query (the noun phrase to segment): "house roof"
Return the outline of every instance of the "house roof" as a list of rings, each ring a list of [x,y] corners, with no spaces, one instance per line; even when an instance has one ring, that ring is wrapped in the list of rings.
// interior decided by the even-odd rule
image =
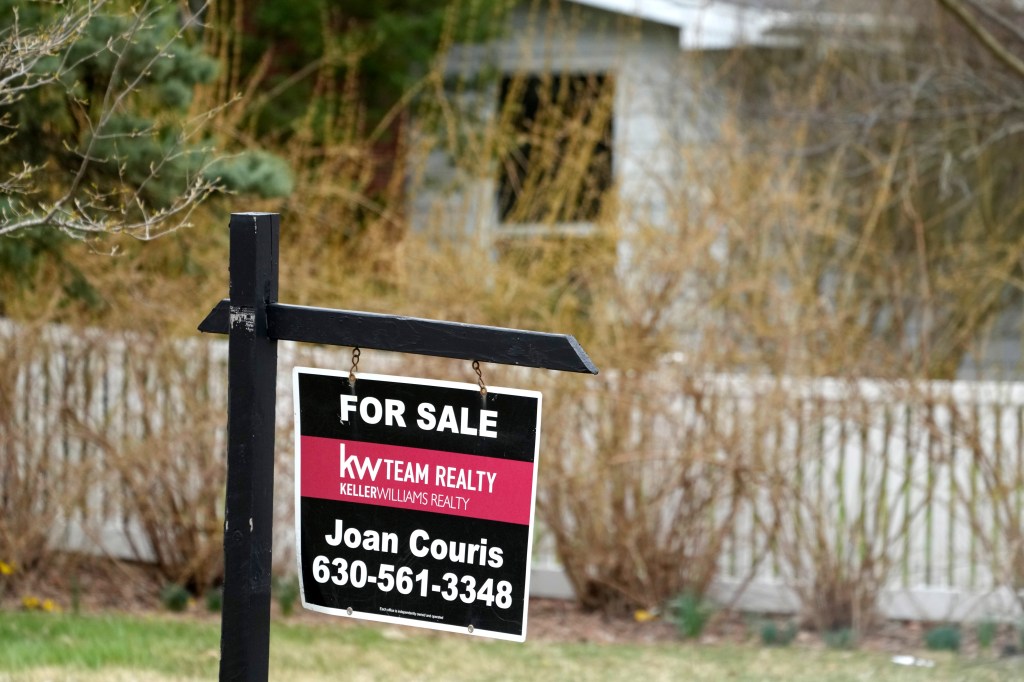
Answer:
[[[678,28],[680,32],[680,48],[687,50],[723,49],[743,45],[786,45],[796,43],[794,35],[809,29],[869,29],[902,21],[884,10],[892,5],[882,0],[570,0],[578,4]]]
[[[863,12],[873,8],[878,8],[879,3],[868,0],[723,0],[729,4],[758,9],[776,10],[796,12],[819,12],[840,13]]]

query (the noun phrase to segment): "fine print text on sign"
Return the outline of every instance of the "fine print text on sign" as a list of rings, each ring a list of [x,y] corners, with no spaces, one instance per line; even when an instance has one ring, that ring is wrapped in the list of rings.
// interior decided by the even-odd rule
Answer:
[[[294,374],[295,389],[297,550],[304,608],[333,614],[520,641],[525,639],[541,404],[539,392],[489,387],[484,398],[477,385],[361,373],[353,386],[346,373],[296,367]]]

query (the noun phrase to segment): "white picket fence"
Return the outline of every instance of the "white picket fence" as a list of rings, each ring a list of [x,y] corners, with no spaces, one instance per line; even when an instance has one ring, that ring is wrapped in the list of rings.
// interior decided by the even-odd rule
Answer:
[[[801,525],[810,526],[815,517],[834,519],[835,535],[828,538],[830,551],[852,556],[872,550],[855,544],[863,541],[883,550],[890,567],[880,598],[881,613],[891,618],[933,620],[1018,619],[1022,609],[1012,587],[1024,587],[1021,560],[1024,536],[1024,384],[985,382],[931,382],[914,385],[900,382],[813,380],[758,380],[747,377],[714,377],[707,382],[717,394],[730,397],[735,415],[749,415],[782,394],[788,406],[775,428],[761,438],[779,473],[800,479],[804,499],[783,508],[791,514],[778,520],[782,534],[798,538]],[[720,599],[733,598],[735,589],[749,581],[737,605],[755,611],[792,611],[799,603],[791,586],[809,578],[766,538],[757,516],[770,516],[768,500],[759,500],[742,515],[721,559],[721,578],[715,590]],[[751,556],[749,548],[767,545],[769,550],[760,556]]]
[[[701,377],[703,391],[716,397],[719,427],[741,433],[766,404],[787,404],[774,426],[751,437],[749,445],[802,486],[805,498],[779,518],[778,500],[767,493],[745,507],[723,549],[712,596],[745,610],[787,613],[800,609],[795,587],[808,578],[767,535],[771,518],[794,539],[824,511],[835,518],[836,551],[864,552],[857,538],[890,536],[884,556],[891,566],[879,606],[889,618],[940,620],[1020,618],[1020,610],[1012,564],[1024,523],[1024,383],[931,382],[913,385],[896,382],[762,379],[740,376]],[[87,463],[84,473],[92,479],[85,502],[55,519],[50,541],[59,547],[145,561],[156,553],[138,519],[128,518],[117,501],[124,482],[104,471],[104,461],[120,442],[139,441],[158,432],[173,439],[176,427],[194,428],[183,406],[198,397],[215,413],[199,421],[209,451],[223,453],[226,406],[226,341],[206,338],[179,343],[180,364],[169,381],[143,343],[123,334],[113,339],[100,332],[74,333],[55,327],[34,333],[4,322],[0,327],[0,344],[7,367],[8,408],[2,416],[28,434],[6,452],[21,466],[44,460],[50,468]],[[347,349],[300,348],[283,342],[279,349],[275,562],[277,571],[294,570],[290,369],[297,364],[347,369],[351,358]],[[532,584],[534,596],[572,597],[572,588],[558,565],[549,537],[539,528]],[[421,371],[416,360],[374,353],[372,372],[413,374]],[[677,399],[678,419],[689,419],[687,399]],[[181,486],[199,484],[185,472]],[[523,373],[523,386],[531,382],[531,374]]]

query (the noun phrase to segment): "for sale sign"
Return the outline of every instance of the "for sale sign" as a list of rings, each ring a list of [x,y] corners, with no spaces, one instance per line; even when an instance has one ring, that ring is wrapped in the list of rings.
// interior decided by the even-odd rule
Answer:
[[[361,373],[353,384],[346,373],[296,367],[294,374],[295,401],[297,548],[303,607],[324,613],[523,641],[525,637],[541,407],[540,392],[488,387],[484,396],[477,385]]]

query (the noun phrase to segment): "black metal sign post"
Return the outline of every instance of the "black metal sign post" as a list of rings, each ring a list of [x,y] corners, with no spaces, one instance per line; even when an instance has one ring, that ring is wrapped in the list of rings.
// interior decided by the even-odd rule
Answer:
[[[593,374],[598,370],[573,336],[490,327],[407,317],[278,304],[279,215],[267,213],[233,213],[230,222],[230,298],[220,302],[200,324],[199,331],[229,334],[228,459],[224,546],[225,565],[220,672],[220,680],[264,680],[268,679],[273,496],[275,408],[278,340],[304,341]]]

